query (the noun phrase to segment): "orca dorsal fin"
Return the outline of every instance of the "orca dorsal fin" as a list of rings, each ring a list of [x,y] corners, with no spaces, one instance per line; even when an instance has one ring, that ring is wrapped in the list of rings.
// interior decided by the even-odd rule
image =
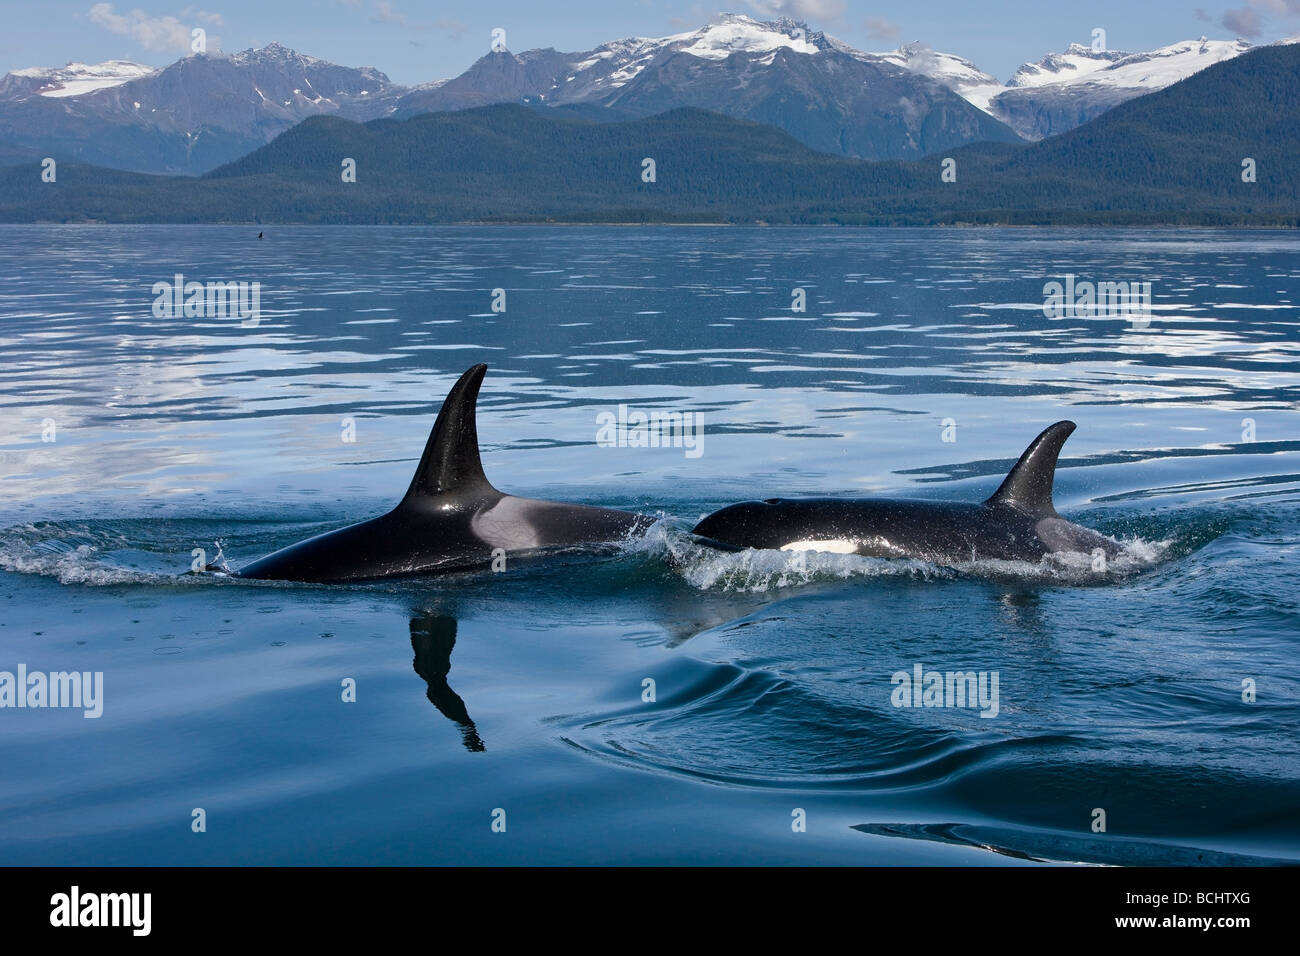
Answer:
[[[1072,421],[1060,421],[1050,426],[1040,433],[1027,448],[996,492],[985,503],[989,505],[1007,505],[1030,513],[1056,516],[1052,498],[1054,476],[1059,455],[1064,443],[1077,426]]]
[[[487,364],[478,364],[465,372],[452,387],[443,403],[408,491],[399,507],[437,496],[452,494],[461,495],[495,491],[483,472],[478,445],[476,422],[476,403],[480,387],[487,369]]]

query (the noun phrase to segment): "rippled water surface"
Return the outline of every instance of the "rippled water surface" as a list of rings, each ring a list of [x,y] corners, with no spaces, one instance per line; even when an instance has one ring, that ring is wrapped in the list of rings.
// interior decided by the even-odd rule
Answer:
[[[1300,859],[1300,239],[1291,233],[1210,231],[464,228],[280,228],[164,227],[0,227],[0,671],[103,671],[103,711],[0,708],[0,863],[778,862],[1016,864],[1039,860],[1103,863],[1263,863]],[[503,491],[644,511],[661,520],[614,553],[572,554],[492,572],[345,586],[282,585],[187,573],[195,551],[232,568],[306,536],[385,511],[404,492],[442,397],[462,370],[487,361],[478,424],[487,474]],[[688,535],[700,515],[741,499],[811,494],[983,499],[1041,427],[1064,417],[1078,422],[1056,477],[1056,505],[1065,516],[1122,540],[1126,555],[1101,574],[1080,557],[951,567],[839,555],[710,551]],[[1081,280],[1152,282],[1152,319],[1044,317],[1043,284],[1069,273]],[[153,316],[154,283],[185,279],[261,283],[261,321]],[[596,416],[619,406],[703,414],[703,449],[598,447]],[[998,707],[898,707],[892,675],[915,670],[997,674]]]

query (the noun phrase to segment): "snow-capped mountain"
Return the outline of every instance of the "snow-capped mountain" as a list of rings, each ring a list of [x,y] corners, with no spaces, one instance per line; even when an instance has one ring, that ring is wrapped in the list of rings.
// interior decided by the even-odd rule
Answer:
[[[679,107],[696,107],[777,126],[817,150],[876,159],[915,157],[981,140],[1015,141],[1018,137],[993,117],[975,108],[940,81],[887,59],[864,54],[795,20],[760,21],[745,15],[726,15],[697,30],[659,38],[629,37],[580,53],[562,53],[551,49],[489,53],[458,77],[433,89],[413,91],[399,101],[397,116],[513,100],[559,107],[582,107],[588,117],[604,111],[609,118],[644,116]]]
[[[37,95],[56,98],[78,96],[101,89],[105,89],[158,72],[153,68],[128,60],[111,60],[92,65],[71,61],[62,67],[50,68],[35,67],[13,71],[0,80],[0,96]],[[5,81],[12,81],[10,91],[5,88]]]
[[[397,96],[407,91],[373,68],[345,68],[274,43],[231,55],[195,54],[160,70],[132,71],[128,66],[111,72],[112,83],[104,82],[109,71],[71,72],[66,80],[56,71],[22,71],[0,80],[0,141],[16,146],[38,148],[50,155],[74,157],[89,163],[148,172],[200,173],[245,154],[307,117],[328,112],[363,121],[390,113]],[[97,85],[81,93],[68,86],[82,82]]]
[[[990,113],[989,103],[992,98],[1004,91],[1005,87],[992,76],[982,71],[972,62],[956,55],[936,51],[922,43],[915,42],[906,44],[891,52],[874,54],[858,53],[858,56],[894,64],[913,72],[928,76],[953,90],[980,109]]]
[[[348,68],[302,54],[276,43],[230,55],[196,54],[159,71],[127,61],[14,71],[0,79],[0,144],[146,172],[201,173],[246,153],[311,115],[330,113],[357,120],[512,102],[563,108],[589,119],[634,118],[688,105],[776,126],[817,150],[874,159],[915,157],[983,140],[1037,139],[1073,128],[1127,99],[1157,90],[1251,48],[1245,41],[1184,41],[1145,53],[1100,52],[1078,44],[1021,67],[1004,86],[969,60],[913,42],[889,52],[867,53],[787,17],[765,22],[742,15],[725,15],[699,29],[656,38],[632,36],[574,54],[547,49],[488,53],[456,78],[403,88],[372,67]]]
[[[1230,59],[1252,49],[1247,40],[1216,41],[1203,38],[1183,41],[1143,53],[1095,50],[1075,43],[1062,53],[1053,53],[1036,62],[1024,64],[1009,80],[1005,89],[982,102],[970,97],[972,102],[999,118],[1030,140],[1069,130],[1127,100],[1169,86],[1223,60]]]
[[[1033,140],[1069,130],[1127,100],[1168,86],[1223,60],[1237,56],[1253,48],[1246,40],[1216,41],[1202,37],[1165,46],[1149,52],[1097,51],[1078,43],[1021,66],[1004,85],[964,58],[934,51],[922,43],[907,44],[894,51],[859,55],[898,64],[942,83],[980,109],[1009,125],[1022,137]]]
[[[1065,54],[1052,54],[1037,63],[1023,65],[1008,82],[1008,87],[1024,88],[1066,83],[1091,83],[1128,88],[1144,87],[1149,91],[1167,86],[1220,61],[1234,57],[1251,49],[1251,44],[1245,40],[1215,41],[1202,37],[1196,40],[1186,40],[1144,53],[1097,52],[1078,44],[1072,44]]]
[[[665,38],[658,42],[668,48],[702,58],[722,60],[733,54],[768,54],[780,49],[788,49],[798,53],[813,55],[828,47],[824,34],[809,33],[805,24],[787,17],[764,23],[746,15],[725,15],[695,31]]]
[[[820,51],[816,41],[827,42],[821,34],[809,34],[805,26],[784,18],[764,23],[743,15],[725,15],[697,30],[658,38],[634,37],[616,40],[582,53],[563,53],[550,48],[484,56],[466,72],[435,87],[413,91],[400,108],[406,113],[500,102],[500,96],[537,100],[553,105],[591,102],[629,85],[666,56],[680,54],[708,61],[724,61],[732,55],[765,59],[783,49],[812,56]]]
[[[1117,51],[1093,51],[1091,47],[1072,42],[1063,53],[1051,52],[1035,63],[1024,63],[1006,83],[1007,87],[1027,88],[1062,82],[1077,82],[1131,54]]]
[[[232,71],[244,74],[252,82],[260,100],[270,109],[287,111],[297,119],[323,111],[351,111],[354,106],[364,113],[381,114],[385,108],[369,109],[364,105],[405,89],[391,83],[386,75],[371,67],[350,68],[337,65],[325,60],[303,54],[274,42],[264,48],[241,51],[226,58]]]
[[[634,115],[675,105],[697,105],[742,117],[775,123],[815,148],[875,158],[916,155],[917,141],[855,132],[863,117],[843,109],[851,99],[856,110],[884,108],[886,91],[900,93],[894,105],[916,115],[917,97],[897,89],[907,75],[946,87],[972,105],[1030,140],[1071,129],[1127,99],[1160,89],[1251,48],[1246,41],[1187,40],[1144,53],[1096,51],[1080,43],[1021,66],[1005,85],[965,58],[912,42],[890,52],[867,53],[788,18],[762,22],[745,15],[726,15],[698,30],[657,38],[636,37],[615,41],[582,53],[568,54],[549,49],[487,55],[462,75],[434,89],[414,91],[399,104],[400,114],[466,107],[511,99],[558,105],[588,104]],[[830,110],[839,121],[806,123],[809,118],[769,100],[757,105],[763,96],[804,101],[809,110]],[[802,84],[816,83],[820,95],[807,97]],[[998,139],[985,127],[977,135]]]

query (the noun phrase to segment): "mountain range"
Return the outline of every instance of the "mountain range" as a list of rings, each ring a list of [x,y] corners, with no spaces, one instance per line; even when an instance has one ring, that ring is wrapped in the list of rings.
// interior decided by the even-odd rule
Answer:
[[[0,79],[0,143],[41,150],[46,154],[114,168],[153,172],[200,173],[248,153],[309,116],[331,113],[364,120],[388,114],[403,91],[377,70],[342,67],[274,45],[229,56],[194,54],[158,71],[137,72],[118,62],[91,67],[73,64],[61,71],[27,71]],[[77,78],[85,92],[69,92],[67,74]]]
[[[158,173],[201,174],[247,154],[310,116],[325,115],[360,121],[514,102],[592,120],[623,121],[688,106],[776,126],[814,150],[869,159],[911,159],[973,143],[1032,141],[1074,128],[1126,100],[1160,89],[1251,48],[1245,41],[1185,41],[1142,54],[1098,51],[1077,44],[1022,67],[1003,85],[967,60],[913,43],[887,53],[865,53],[791,19],[763,20],[728,14],[697,30],[660,38],[626,38],[575,54],[551,49],[489,52],[456,78],[403,88],[377,69],[342,67],[275,44],[230,55],[194,54],[158,71],[125,61],[15,71],[0,79],[0,161],[26,150],[111,168]]]
[[[1300,45],[1264,47],[1224,61],[1162,90],[1123,103],[1075,129],[1032,144],[981,142],[923,159],[868,161],[813,150],[775,127],[689,107],[604,123],[560,110],[501,104],[355,122],[336,116],[311,116],[272,142],[201,177],[149,175],[75,164],[59,164],[57,183],[43,182],[36,161],[0,168],[0,221],[425,223],[429,222],[504,221],[859,223],[1138,223],[1300,225]],[[340,175],[345,158],[355,161],[355,183]],[[646,158],[654,159],[655,176],[646,176]]]

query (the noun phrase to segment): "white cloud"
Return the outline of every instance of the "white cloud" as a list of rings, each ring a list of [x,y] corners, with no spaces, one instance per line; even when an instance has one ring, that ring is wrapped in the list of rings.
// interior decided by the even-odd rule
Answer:
[[[882,17],[868,17],[865,21],[864,26],[867,36],[872,40],[892,41],[897,40],[900,34],[899,26]]]
[[[1272,13],[1286,15],[1295,15],[1300,14],[1300,0],[1250,0],[1251,6],[1262,8]]]
[[[127,18],[113,13],[113,7],[106,3],[98,3],[91,7],[89,14],[91,21],[107,29],[111,32],[124,35],[129,33],[129,22]]]
[[[467,28],[466,24],[456,19],[447,17],[440,17],[435,24],[436,28],[448,34],[449,38],[455,41],[459,41],[462,37]]]
[[[1262,19],[1258,11],[1250,7],[1244,7],[1236,9],[1231,9],[1225,12],[1222,19],[1222,23],[1225,29],[1236,34],[1241,37],[1252,39],[1258,37],[1262,31]]]
[[[771,17],[784,16],[800,20],[813,20],[820,21],[836,19],[843,15],[845,8],[844,0],[747,0],[748,5],[762,16]]]
[[[406,24],[406,17],[394,7],[390,0],[374,0],[374,13],[370,22],[378,23],[402,25]]]
[[[191,40],[190,27],[173,16],[152,17],[140,9],[134,9],[128,14],[117,14],[110,3],[97,3],[90,8],[88,15],[92,22],[115,34],[131,37],[135,42],[146,49],[156,51],[189,52]]]
[[[1228,10],[1223,14],[1221,23],[1224,28],[1242,37],[1253,39],[1264,33],[1266,25],[1265,20],[1270,17],[1293,20],[1300,17],[1300,0],[1246,0],[1247,5],[1237,8]]]

